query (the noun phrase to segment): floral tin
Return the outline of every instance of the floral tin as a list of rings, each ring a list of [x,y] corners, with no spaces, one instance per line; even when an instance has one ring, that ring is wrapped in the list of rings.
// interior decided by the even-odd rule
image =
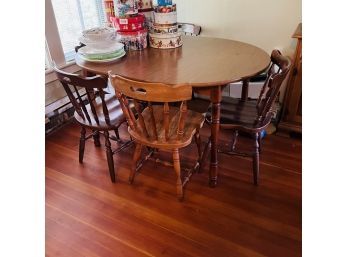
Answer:
[[[141,30],[144,28],[145,16],[142,14],[138,14],[137,16],[133,17],[122,18],[114,17],[110,17],[110,19],[113,25],[116,29],[117,31],[124,32],[129,32]]]
[[[177,33],[178,31],[178,25],[153,25],[151,31],[151,33],[166,34],[170,34]]]
[[[125,50],[142,50],[146,48],[147,48],[147,30],[143,30],[132,32],[117,32],[117,41],[124,44],[125,48]]]
[[[165,49],[176,48],[182,46],[182,37],[181,33],[168,34],[164,34],[150,33],[149,36],[150,47],[154,48]]]
[[[154,11],[158,13],[163,13],[176,12],[176,4],[172,4],[174,5],[160,6],[156,6],[154,7]]]
[[[138,13],[138,9],[137,0],[114,0],[114,4],[115,12],[116,16],[121,18],[126,17],[134,16]]]
[[[154,21],[154,17],[153,12],[152,10],[148,11],[140,10],[138,11],[145,16],[145,26],[148,30],[149,29],[153,26]]]
[[[138,3],[138,7],[139,11],[149,11],[153,9],[152,2],[152,0],[138,0],[137,3]]]
[[[155,24],[170,25],[175,25],[177,22],[177,12],[162,13],[158,13],[154,12],[154,22]]]

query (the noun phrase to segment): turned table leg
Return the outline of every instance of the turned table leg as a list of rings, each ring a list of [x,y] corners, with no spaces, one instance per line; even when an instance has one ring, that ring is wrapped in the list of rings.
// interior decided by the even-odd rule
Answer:
[[[246,101],[248,100],[249,88],[249,80],[247,79],[245,80],[243,80],[242,89],[241,99],[242,101]]]
[[[218,168],[217,148],[219,135],[220,113],[220,105],[222,94],[221,89],[220,87],[216,87],[212,89],[211,88],[211,93],[210,98],[212,103],[212,107],[211,140],[211,153],[210,166],[209,181],[209,185],[214,188],[217,184]]]

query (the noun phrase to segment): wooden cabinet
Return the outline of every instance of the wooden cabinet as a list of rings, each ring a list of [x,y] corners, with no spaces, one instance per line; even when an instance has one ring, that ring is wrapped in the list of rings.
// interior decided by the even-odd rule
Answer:
[[[297,39],[297,45],[295,55],[293,62],[292,70],[290,71],[290,75],[287,86],[282,113],[281,120],[278,126],[279,130],[291,132],[302,132],[302,23],[300,23],[292,37]]]

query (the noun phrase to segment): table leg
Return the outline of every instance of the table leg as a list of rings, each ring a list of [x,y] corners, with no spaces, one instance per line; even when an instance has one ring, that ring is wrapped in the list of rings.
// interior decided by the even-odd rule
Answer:
[[[249,85],[249,81],[250,80],[246,79],[244,80],[243,81],[242,87],[242,91],[241,100],[243,101],[247,101],[248,99]]]
[[[211,134],[211,153],[210,166],[209,181],[209,185],[214,188],[217,184],[218,168],[217,147],[219,135],[220,113],[220,106],[222,94],[221,89],[220,87],[216,87],[213,89],[211,89],[211,93],[210,97],[212,104],[212,113]]]

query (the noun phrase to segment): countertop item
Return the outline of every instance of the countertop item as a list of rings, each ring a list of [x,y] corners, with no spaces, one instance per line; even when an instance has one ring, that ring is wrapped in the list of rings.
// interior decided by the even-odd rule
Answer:
[[[79,57],[80,58],[85,61],[95,63],[107,63],[114,62],[120,59],[127,54],[126,53],[124,50],[123,52],[116,56],[111,58],[105,59],[90,59],[81,54],[77,54]]]
[[[82,37],[86,39],[88,41],[102,41],[109,40],[113,37],[115,36],[115,29],[110,27],[96,27],[86,30],[82,31]]]
[[[114,26],[118,32],[128,32],[142,30],[144,27],[145,17],[144,15],[139,13],[137,16],[124,18],[112,17],[110,19]]]
[[[163,34],[154,33],[150,33],[149,36],[150,47],[163,49],[176,48],[182,46],[183,42],[182,41],[182,37],[181,33]]]

